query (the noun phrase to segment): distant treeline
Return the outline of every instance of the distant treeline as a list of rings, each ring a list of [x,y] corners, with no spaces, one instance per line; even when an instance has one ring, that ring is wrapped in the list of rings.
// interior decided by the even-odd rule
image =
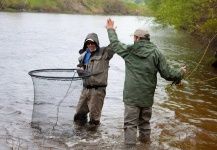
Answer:
[[[183,30],[188,32],[192,35],[196,37],[200,37],[197,39],[202,39],[205,41],[207,41],[213,37],[217,34],[217,0],[149,0],[149,8],[153,11],[152,15],[153,14],[157,22],[161,24],[163,26],[171,25],[175,27],[175,28],[179,30]],[[217,48],[217,35],[216,37],[212,42]]]
[[[69,13],[90,14],[107,14],[128,15],[143,15],[147,16],[150,15],[150,11],[148,11],[148,9],[146,5],[140,5],[132,2],[128,2],[121,0],[0,0],[0,10],[3,11],[18,11],[39,12],[44,12],[65,13]]]

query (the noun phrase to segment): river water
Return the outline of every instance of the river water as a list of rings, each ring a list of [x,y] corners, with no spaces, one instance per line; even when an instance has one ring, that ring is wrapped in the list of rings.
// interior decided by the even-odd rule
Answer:
[[[77,127],[73,124],[73,115],[68,115],[66,119],[67,128],[61,128],[55,132],[50,131],[44,134],[36,129],[31,128],[31,124],[34,98],[34,92],[32,80],[28,73],[29,71],[39,69],[68,68],[76,68],[79,49],[83,46],[84,39],[88,33],[94,32],[98,34],[101,46],[105,46],[109,44],[107,33],[105,27],[106,19],[110,17],[114,20],[117,27],[116,31],[121,42],[128,44],[133,43],[133,38],[129,36],[137,27],[144,26],[150,31],[151,41],[155,43],[168,60],[171,65],[176,68],[186,65],[188,66],[188,75],[197,65],[204,52],[205,48],[199,51],[204,46],[193,39],[184,33],[175,31],[172,27],[164,29],[157,29],[158,25],[153,22],[152,18],[130,16],[103,16],[60,14],[16,13],[10,13],[0,12],[0,85],[0,150],[15,149],[88,149],[115,149],[120,150],[129,149],[124,144],[123,127],[123,119],[124,105],[122,101],[122,94],[125,72],[124,62],[121,57],[115,54],[110,62],[110,66],[107,93],[102,113],[101,124],[97,130],[89,130],[87,125],[81,128]],[[178,87],[174,86],[170,86],[171,82],[166,81],[158,76],[158,83],[154,99],[153,112],[151,123],[152,132],[151,137],[151,143],[147,144],[137,143],[136,147],[131,147],[130,149],[200,149],[212,150],[217,149],[217,80],[203,81],[217,76],[217,70],[210,66],[210,62],[206,61],[211,53],[207,53],[201,63],[193,74],[183,82],[182,86]],[[66,110],[75,109],[75,107],[69,106]],[[212,53],[212,49],[208,47],[208,51]],[[72,94],[79,95],[79,91]],[[75,100],[72,104],[76,106]]]

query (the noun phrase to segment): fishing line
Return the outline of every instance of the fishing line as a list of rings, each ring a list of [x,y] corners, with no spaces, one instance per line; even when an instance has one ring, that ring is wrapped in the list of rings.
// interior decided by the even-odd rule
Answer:
[[[189,59],[186,64],[187,64],[191,61],[195,61],[200,52],[206,45],[209,41],[207,41],[202,48],[198,51],[193,60],[191,60]]]
[[[208,49],[210,45],[210,44],[217,35],[216,33],[212,38],[210,38],[212,39],[207,42],[206,43],[201,49],[202,50],[205,46],[207,44],[208,42],[208,44],[204,52],[204,53],[201,58],[197,65],[193,70],[186,78],[185,80],[187,80],[194,72],[198,67],[203,59],[205,55],[206,54]],[[196,56],[200,53],[198,52]],[[195,56],[195,58],[196,58],[196,57]]]
[[[68,92],[71,86],[72,82],[71,80],[68,90],[67,88],[67,90],[66,94],[69,94],[68,93]],[[50,109],[46,112],[49,113],[51,112],[49,111],[51,111],[56,107],[54,107]],[[72,78],[74,77],[76,72],[74,72],[74,74]],[[67,96],[68,95],[65,95],[63,99]]]
[[[190,83],[193,84],[203,82],[210,81],[216,79],[217,79],[217,77],[213,77],[215,78],[211,78],[206,80],[195,82]]]
[[[70,84],[65,95],[62,99],[62,101],[61,99],[57,106],[57,113],[56,122],[54,126],[53,127],[53,131],[54,129],[57,125],[58,120],[59,116],[59,109],[60,105],[67,96],[71,87],[73,80],[71,80]],[[76,73],[77,72],[75,72],[74,71],[74,75],[72,77],[73,79]]]

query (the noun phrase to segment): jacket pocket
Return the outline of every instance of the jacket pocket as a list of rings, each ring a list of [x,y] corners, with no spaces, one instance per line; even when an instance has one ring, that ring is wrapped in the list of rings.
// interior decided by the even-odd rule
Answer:
[[[104,70],[104,62],[102,58],[102,56],[95,56],[89,61],[91,61],[91,65],[89,65],[92,75],[96,75],[102,73]]]

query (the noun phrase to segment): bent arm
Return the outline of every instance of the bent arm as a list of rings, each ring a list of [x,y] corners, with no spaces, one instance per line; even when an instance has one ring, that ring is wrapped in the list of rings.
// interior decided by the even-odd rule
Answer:
[[[106,59],[109,60],[112,58],[115,53],[112,48],[110,44],[106,47],[105,46],[106,55]]]
[[[158,69],[161,76],[162,77],[167,80],[170,81],[182,80],[184,76],[184,72],[182,68],[178,69],[171,68],[171,67],[167,62],[165,58],[162,54],[159,53],[159,58]]]

